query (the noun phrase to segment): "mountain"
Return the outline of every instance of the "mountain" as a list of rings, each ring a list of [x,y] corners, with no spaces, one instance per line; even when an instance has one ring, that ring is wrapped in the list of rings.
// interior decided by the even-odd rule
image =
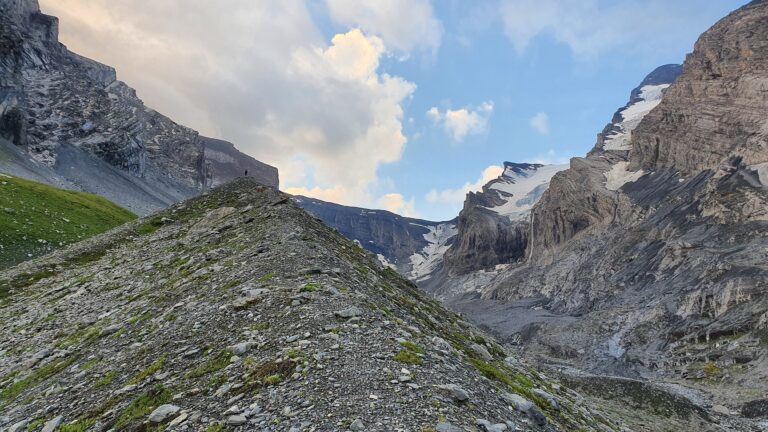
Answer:
[[[423,286],[438,285],[446,274],[466,274],[473,270],[492,269],[497,265],[511,263],[523,258],[527,241],[528,224],[527,218],[533,205],[547,187],[552,176],[567,166],[560,165],[521,164],[505,162],[503,173],[483,186],[482,191],[469,193],[463,209],[455,220],[436,222],[404,217],[382,210],[373,210],[339,205],[301,196],[294,198],[295,202],[307,211],[378,257],[384,264],[393,266],[397,271]]]
[[[85,193],[58,189],[44,184],[21,179],[0,173],[0,269],[10,267],[22,261],[44,254],[68,244],[79,241],[134,219],[135,215],[101,197]]]
[[[117,79],[114,69],[68,51],[58,40],[58,19],[41,13],[36,0],[3,0],[0,5],[0,171],[56,186],[98,194],[138,214],[146,214],[199,193],[212,185],[241,174],[256,161],[217,141],[201,137],[196,131],[180,125],[144,105],[133,89]],[[275,187],[278,182],[276,170],[259,163],[253,171],[265,183]],[[239,162],[223,160],[222,153]],[[212,143],[212,149],[206,152],[206,143]]]
[[[0,273],[3,299],[0,305],[0,426],[12,431],[196,430],[351,431],[573,430],[594,431],[620,430],[621,425],[590,404],[589,399],[519,360],[487,335],[425,295],[397,273],[382,266],[366,252],[292,204],[289,196],[244,177],[153,215]]]
[[[453,245],[445,254],[446,269],[449,275],[462,275],[476,270],[491,269],[495,266],[517,262],[525,257],[525,250],[528,240],[530,210],[547,188],[552,177],[567,166],[561,165],[521,164],[505,162],[503,174],[482,187],[482,191],[468,194],[458,220],[458,233]]]
[[[499,336],[522,342],[528,355],[560,365],[571,365],[583,370],[634,377],[692,389],[704,406],[715,406],[718,419],[729,419],[732,412],[747,417],[765,417],[768,364],[766,322],[768,315],[768,265],[766,260],[768,247],[768,144],[766,83],[768,79],[768,2],[755,0],[724,18],[700,37],[676,80],[661,79],[643,83],[600,136],[594,149],[584,158],[572,158],[569,169],[554,175],[547,190],[533,208],[526,260],[503,271],[456,305],[479,323],[493,327]],[[676,68],[668,67],[660,74],[671,78]]]
[[[442,261],[442,256],[451,243],[456,233],[456,221],[436,222],[404,217],[384,210],[373,210],[346,206],[297,195],[293,201],[305,210],[376,256],[382,264],[393,267],[400,273],[417,280],[422,276],[431,273]]]

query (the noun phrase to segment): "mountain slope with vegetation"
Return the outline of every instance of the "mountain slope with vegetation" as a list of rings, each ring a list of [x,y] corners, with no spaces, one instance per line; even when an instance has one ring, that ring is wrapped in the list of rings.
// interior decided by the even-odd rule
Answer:
[[[67,425],[63,430],[244,430],[297,431],[330,430],[375,431],[548,430],[618,430],[620,426],[583,401],[582,396],[520,361],[483,332],[428,298],[411,283],[379,263],[366,252],[294,205],[287,195],[244,178],[158,213],[0,273],[0,279],[9,289],[0,310],[0,427],[11,425],[11,430],[39,431],[43,425]]]
[[[0,173],[0,269],[9,267],[25,260],[41,255],[68,244],[73,243],[103,232],[136,218],[134,214],[96,195],[59,189],[44,184],[26,180]]]

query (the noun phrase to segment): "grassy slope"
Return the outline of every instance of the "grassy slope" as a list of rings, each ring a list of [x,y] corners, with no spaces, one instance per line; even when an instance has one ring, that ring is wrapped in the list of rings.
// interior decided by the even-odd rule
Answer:
[[[84,239],[136,218],[134,214],[101,197],[90,194],[59,189],[39,183],[5,175],[0,172],[0,269],[12,266],[30,258],[44,254],[58,247]]]

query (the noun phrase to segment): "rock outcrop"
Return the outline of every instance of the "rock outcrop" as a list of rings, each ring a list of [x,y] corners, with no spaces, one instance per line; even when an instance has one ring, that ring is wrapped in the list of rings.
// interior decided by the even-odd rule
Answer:
[[[36,0],[5,0],[0,3],[0,139],[14,146],[0,151],[26,155],[26,161],[0,161],[0,169],[22,176],[31,173],[28,178],[98,194],[139,214],[145,214],[199,193],[218,181],[218,176],[227,179],[234,175],[219,168],[211,172],[205,156],[205,144],[196,131],[178,124],[144,105],[133,89],[117,79],[114,69],[68,51],[58,40],[58,19],[41,13]],[[270,183],[277,184],[276,172],[274,178]]]
[[[765,392],[768,375],[768,352],[764,346],[768,313],[768,268],[765,252],[768,248],[768,185],[763,174],[768,157],[766,134],[768,106],[766,97],[768,42],[768,2],[755,1],[729,15],[702,36],[684,64],[682,74],[667,89],[640,88],[640,94],[662,97],[633,127],[607,128],[588,157],[572,159],[571,168],[554,176],[548,190],[533,209],[527,262],[509,268],[483,289],[483,300],[511,305],[533,298],[550,316],[533,324],[505,325],[498,315],[497,329],[524,342],[530,353],[600,372],[686,383],[704,389],[718,388],[706,396],[715,404],[736,407]]]
[[[486,430],[589,431],[617,430],[622,426],[588,403],[582,395],[536,371],[472,325],[424,295],[414,285],[293,204],[288,196],[248,179],[240,179],[140,220],[0,274],[0,389],[0,427],[23,431],[47,424],[67,430],[140,430],[160,428],[197,431],[223,430],[322,431],[474,430],[477,424]]]
[[[661,103],[635,131],[632,142],[631,170],[658,170],[669,168],[680,172],[682,176],[691,176],[706,170],[715,171],[734,158],[740,158],[744,165],[755,165],[768,162],[768,125],[766,121],[768,76],[768,9],[763,1],[754,1],[716,24],[697,41],[693,52],[686,60],[683,73]]]
[[[462,275],[476,270],[490,269],[499,264],[510,264],[525,258],[530,228],[529,219],[531,209],[548,187],[551,177],[567,167],[562,165],[524,164],[505,162],[503,173],[497,178],[484,185],[481,192],[470,192],[459,215],[457,227],[458,231],[452,247],[445,253],[445,268],[450,276]]]
[[[210,186],[214,187],[225,183],[246,174],[260,183],[275,188],[279,188],[279,176],[276,168],[259,161],[241,152],[231,142],[205,137],[200,137],[204,147],[205,159],[207,163],[210,180]]]

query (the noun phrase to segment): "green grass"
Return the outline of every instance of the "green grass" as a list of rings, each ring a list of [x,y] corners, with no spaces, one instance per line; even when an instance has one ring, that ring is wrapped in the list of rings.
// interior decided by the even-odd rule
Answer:
[[[97,422],[93,419],[83,419],[67,424],[63,425],[59,428],[59,432],[85,432],[92,426]]]
[[[63,339],[57,342],[56,347],[61,349],[95,340],[101,334],[101,327],[97,324],[77,330]]]
[[[301,288],[301,292],[313,292],[319,289],[320,287],[319,285],[312,283],[308,283]]]
[[[26,390],[31,388],[44,381],[48,378],[57,374],[71,365],[75,360],[74,356],[56,361],[53,361],[37,369],[25,378],[11,384],[4,388],[0,392],[0,406],[13,399]]]
[[[129,385],[134,384],[139,384],[147,378],[153,375],[157,372],[162,369],[166,361],[166,357],[162,356],[154,362],[148,367],[137,374],[130,380],[128,382]]]
[[[232,357],[232,353],[228,350],[223,350],[216,355],[207,359],[205,362],[187,373],[186,377],[191,379],[198,378],[223,369],[230,364],[230,358]]]
[[[266,376],[263,380],[264,385],[269,386],[280,384],[283,380],[283,379],[282,375],[278,374],[274,374],[272,375]]]
[[[136,218],[134,214],[96,195],[60,189],[36,182],[0,175],[0,243],[4,246],[0,251],[0,269],[9,267],[32,257],[39,256],[64,245],[79,241],[110,229]]]
[[[403,364],[420,365],[422,362],[421,358],[409,350],[405,349],[400,351],[394,356],[394,360]]]
[[[95,389],[99,389],[107,386],[111,384],[116,376],[116,372],[115,371],[111,371],[105,374],[105,375],[95,382],[94,387]]]
[[[224,430],[224,425],[220,423],[216,423],[216,424],[209,425],[206,430],[206,432],[220,432]]]
[[[146,235],[151,234],[158,230],[158,229],[164,225],[163,219],[159,217],[155,217],[142,223],[136,228],[136,232],[141,235]]]
[[[146,418],[154,409],[163,404],[170,402],[173,396],[171,391],[165,388],[161,385],[157,385],[152,389],[133,400],[120,415],[113,427],[117,430],[122,430],[131,423],[137,420]]]
[[[399,343],[401,344],[400,345],[415,353],[423,354],[424,350],[420,347],[414,343],[409,341],[403,341]]]
[[[262,282],[266,282],[270,280],[276,276],[276,274],[274,273],[269,273],[260,277],[258,280]]]

